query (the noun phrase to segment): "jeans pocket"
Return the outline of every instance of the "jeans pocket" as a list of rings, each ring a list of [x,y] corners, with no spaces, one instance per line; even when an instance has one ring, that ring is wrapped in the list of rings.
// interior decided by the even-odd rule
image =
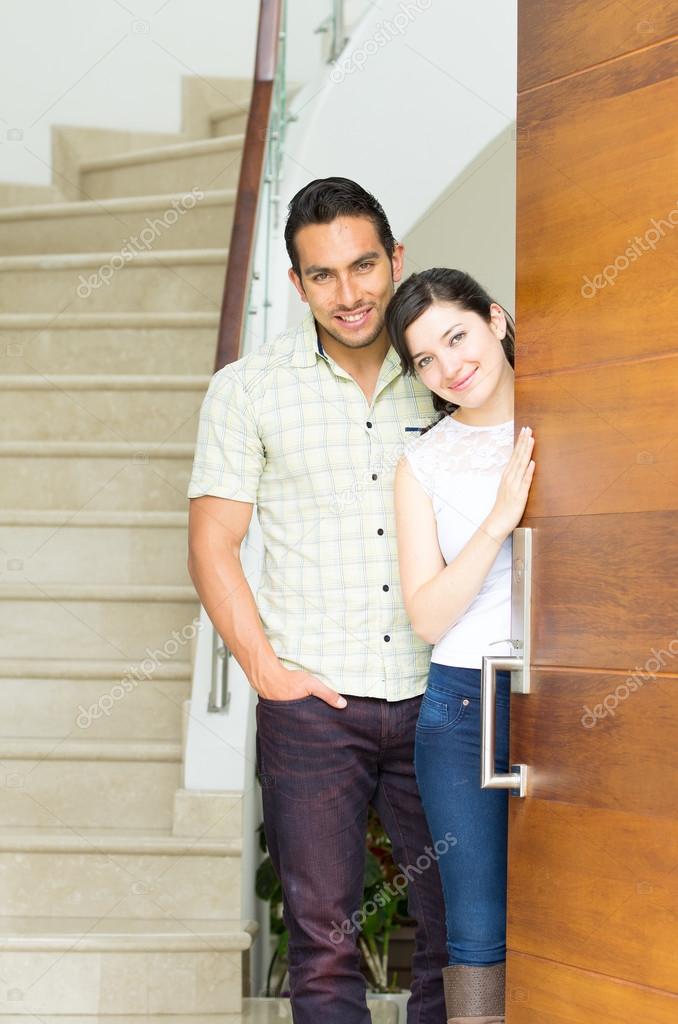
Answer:
[[[315,694],[310,694],[303,697],[290,700],[277,700],[263,697],[258,694],[258,701],[263,705],[269,707],[289,707],[303,704],[311,701],[315,699]]]
[[[456,725],[462,720],[469,703],[468,699],[453,694],[445,695],[443,700],[439,700],[426,691],[422,700],[417,725],[417,729],[428,732],[448,729]]]

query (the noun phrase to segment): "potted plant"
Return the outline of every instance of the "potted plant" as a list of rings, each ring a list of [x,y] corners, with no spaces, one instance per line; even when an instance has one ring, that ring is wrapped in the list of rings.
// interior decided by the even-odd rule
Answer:
[[[358,945],[361,952],[362,968],[367,980],[370,998],[389,998],[404,1007],[410,993],[398,987],[398,973],[390,968],[389,961],[393,936],[404,935],[408,945],[412,945],[411,921],[407,916],[407,883],[393,859],[391,843],[376,813],[372,809],[369,813],[365,852],[365,870],[362,905],[354,920],[358,932]],[[286,959],[288,936],[282,917],[282,888],[267,852],[263,826],[259,826],[260,850],[266,855],[258,869],[256,877],[256,894],[270,905],[270,929],[276,943],[268,967],[265,995],[270,996],[284,995],[287,970]],[[401,1020],[405,1019],[401,1009]]]

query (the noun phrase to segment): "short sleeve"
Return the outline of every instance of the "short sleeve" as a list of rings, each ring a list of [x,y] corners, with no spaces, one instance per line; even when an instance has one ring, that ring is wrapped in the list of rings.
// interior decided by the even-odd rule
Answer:
[[[264,451],[249,399],[240,381],[228,365],[214,375],[201,405],[196,446],[191,477],[187,493],[188,498],[210,495],[251,503],[255,502],[260,478],[264,465]]]
[[[424,456],[421,447],[415,447],[405,453],[408,468],[430,499],[434,497],[435,481],[434,477],[431,471],[430,460]]]

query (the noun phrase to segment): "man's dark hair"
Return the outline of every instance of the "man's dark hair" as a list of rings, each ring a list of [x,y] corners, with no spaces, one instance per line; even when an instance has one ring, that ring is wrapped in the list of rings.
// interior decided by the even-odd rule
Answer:
[[[300,229],[311,224],[326,224],[341,216],[366,217],[373,222],[386,253],[391,258],[396,243],[384,211],[376,198],[351,179],[339,177],[331,177],[312,181],[302,188],[289,203],[287,220],[285,228],[285,241],[292,268],[301,277],[298,256],[295,245],[295,238]]]

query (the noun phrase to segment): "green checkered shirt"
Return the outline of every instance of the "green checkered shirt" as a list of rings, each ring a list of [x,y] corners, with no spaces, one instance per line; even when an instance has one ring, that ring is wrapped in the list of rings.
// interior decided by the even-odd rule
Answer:
[[[425,687],[431,648],[414,635],[404,610],[399,581],[393,498],[394,470],[407,445],[434,417],[429,391],[414,378],[404,376],[393,347],[386,352],[371,405],[355,380],[321,349],[312,313],[308,313],[300,325],[216,373],[203,400],[188,498],[210,495],[256,504],[264,545],[263,569],[257,595],[258,609],[269,641],[285,668],[307,670],[343,694],[399,700],[421,693]]]

